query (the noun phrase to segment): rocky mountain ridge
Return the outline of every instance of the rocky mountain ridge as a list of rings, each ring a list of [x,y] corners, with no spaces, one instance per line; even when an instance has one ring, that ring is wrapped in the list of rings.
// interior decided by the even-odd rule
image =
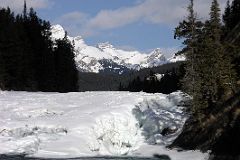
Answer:
[[[139,70],[143,68],[150,68],[173,62],[182,61],[186,59],[180,56],[174,57],[167,59],[166,58],[159,48],[156,49],[149,53],[142,53],[138,51],[128,51],[116,48],[108,42],[100,43],[95,46],[91,46],[86,44],[84,40],[81,36],[73,37],[68,36],[67,38],[71,41],[74,46],[76,56],[75,58],[77,67],[79,71],[84,72],[93,72],[98,73],[105,72],[109,73],[123,74],[132,70]],[[53,40],[60,39],[64,38],[65,34],[64,28],[60,25],[55,25],[51,27],[52,36]]]

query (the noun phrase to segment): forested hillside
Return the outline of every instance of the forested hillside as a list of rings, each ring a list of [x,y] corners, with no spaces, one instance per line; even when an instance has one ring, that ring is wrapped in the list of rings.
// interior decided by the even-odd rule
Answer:
[[[0,81],[0,90],[8,90],[41,91],[57,91],[61,92],[78,91],[78,82],[77,72],[74,59],[73,47],[67,39],[59,40],[55,42],[51,41],[50,23],[39,18],[36,13],[32,8],[28,11],[27,7],[25,2],[23,13],[15,15],[9,8],[0,8]]]
[[[82,91],[116,91],[121,90],[130,91],[134,91],[133,89],[127,88],[129,84],[133,82],[138,76],[142,82],[144,79],[149,77],[150,73],[159,74],[171,73],[173,71],[178,71],[183,66],[183,62],[177,62],[175,63],[171,63],[162,65],[157,67],[149,68],[142,69],[138,71],[132,71],[132,72],[121,75],[116,74],[96,73],[89,73],[79,72],[79,90]],[[156,85],[158,84],[156,82],[155,88],[156,86],[156,90],[152,91],[148,91],[151,92],[161,92]],[[178,89],[174,89],[176,90],[180,89],[180,85],[175,83],[174,85],[178,85]],[[138,91],[143,91],[143,89],[139,86],[141,88],[136,90]],[[172,86],[169,82],[168,86]],[[120,88],[120,85],[125,88]],[[179,77],[177,81],[181,79]]]
[[[132,79],[127,85],[122,83],[119,84],[119,90],[124,91],[139,92],[141,91],[149,93],[162,93],[167,94],[180,90],[182,87],[181,79],[182,79],[185,73],[184,67],[184,63],[179,63],[179,66],[175,65],[177,66],[170,68],[164,72],[164,70],[161,71],[163,72],[155,72],[151,70],[150,70],[148,74],[146,74],[142,77],[138,76]]]
[[[240,43],[240,31],[239,27],[240,23],[240,0],[233,0],[230,4],[229,0],[223,16],[223,24],[221,21],[221,17],[219,5],[217,0],[213,0],[210,8],[209,15],[210,18],[205,22],[199,21],[194,10],[194,1],[190,0],[190,3],[188,7],[188,15],[186,19],[181,22],[175,31],[175,37],[184,40],[185,50],[187,60],[186,63],[186,73],[183,81],[184,91],[190,94],[193,98],[191,108],[191,117],[186,124],[182,133],[171,146],[178,146],[187,149],[200,149],[204,151],[211,150],[215,158],[213,159],[236,159],[240,154],[239,150],[235,149],[240,145],[240,139],[238,135],[240,134],[239,125],[240,114],[239,83],[240,77],[239,73]]]

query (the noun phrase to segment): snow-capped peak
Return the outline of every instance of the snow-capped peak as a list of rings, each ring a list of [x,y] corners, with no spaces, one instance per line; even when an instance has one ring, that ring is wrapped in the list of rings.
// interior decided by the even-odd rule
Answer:
[[[65,30],[64,29],[61,25],[58,24],[56,25],[51,26],[52,37],[55,39],[60,39],[64,38],[65,34]]]
[[[113,45],[108,42],[103,42],[105,43],[101,43],[97,44],[97,48],[102,49],[100,50],[109,49],[114,49]]]
[[[168,60],[170,63],[174,63],[180,61],[186,61],[186,59],[185,55],[174,55],[174,56],[168,59]]]
[[[51,26],[52,39],[54,40],[59,39],[63,39],[65,36],[65,32],[64,28],[60,25],[59,24]],[[67,37],[69,40],[75,47],[76,52],[78,51],[76,50],[81,50],[82,48],[86,47],[86,45],[82,37],[83,36],[79,36],[73,37],[67,36]]]
[[[151,52],[149,57],[148,57],[147,61],[149,65],[149,67],[154,67],[159,66],[163,64],[167,63],[166,57],[163,55],[160,49],[161,48],[158,48],[156,49]]]
[[[110,42],[100,43],[95,46],[91,46],[86,44],[81,36],[74,37],[66,36],[74,46],[76,56],[75,57],[77,67],[80,71],[89,72],[109,72],[109,71],[120,74],[132,70],[138,70],[142,68],[155,67],[169,62],[162,53],[160,48],[155,49],[150,53],[142,53],[138,51],[128,51],[120,49],[115,48]],[[52,37],[53,40],[60,39],[64,38],[65,34],[64,28],[60,25],[55,25],[51,27]]]
[[[73,37],[68,36],[68,39],[73,42],[71,43],[74,43],[74,46],[77,53],[78,50],[82,50],[81,49],[86,47],[88,45],[86,45],[84,40],[81,36]]]
[[[162,53],[160,48],[157,48],[153,50],[150,54],[151,56],[149,57],[156,59],[156,58],[163,61],[166,61],[166,59],[164,55]]]
[[[152,54],[157,55],[162,54],[161,51],[161,49],[159,48],[157,48],[153,50],[150,54],[151,54],[154,55]]]

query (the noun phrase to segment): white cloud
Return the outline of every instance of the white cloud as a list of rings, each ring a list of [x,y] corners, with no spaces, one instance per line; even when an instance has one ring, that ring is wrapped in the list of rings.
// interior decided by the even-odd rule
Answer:
[[[0,7],[9,7],[14,11],[19,13],[20,12],[23,10],[24,0],[0,0]],[[28,8],[33,7],[35,9],[42,9],[50,7],[52,4],[53,6],[53,2],[49,0],[26,0]]]
[[[71,31],[71,33],[69,34],[78,35],[81,33],[81,36],[87,36],[91,35],[93,31],[87,31],[87,28],[83,28],[83,26],[87,23],[87,19],[89,18],[88,14],[83,13],[81,12],[75,11],[63,15],[54,21],[53,23],[57,24],[61,24],[67,31]]]
[[[104,29],[110,29],[127,25],[132,23],[141,21],[146,23],[163,24],[174,25],[183,18],[186,14],[186,8],[189,1],[185,0],[146,0],[141,3],[131,7],[120,8],[115,10],[103,10],[99,12],[96,16],[89,20],[87,27],[93,28]],[[197,12],[200,17],[206,19],[208,16],[211,0],[203,0],[199,1],[196,1],[195,7]],[[224,5],[225,7],[226,0],[220,0],[220,5],[223,11]]]
[[[99,11],[96,15],[87,15],[83,13],[78,12],[74,12],[64,15],[58,19],[58,22],[62,22],[69,25],[64,25],[68,29],[73,29],[72,33],[80,33],[86,36],[89,36],[98,33],[102,30],[106,30],[113,29],[121,27],[138,22],[144,23],[159,24],[163,24],[167,25],[174,26],[187,15],[186,9],[189,2],[189,0],[136,0],[135,5],[126,7],[119,8],[114,10],[103,10]],[[208,17],[210,5],[212,0],[195,0],[195,9],[198,14],[199,18],[204,20]],[[222,10],[222,12],[224,8],[227,0],[219,0],[220,5]]]
[[[76,23],[80,24],[84,23],[87,17],[87,14],[81,12],[75,11],[76,12],[71,12],[66,14],[59,18],[59,21],[63,21],[61,22],[68,21],[74,21]]]
[[[100,11],[97,15],[90,20],[87,26],[88,27],[93,28],[106,29],[110,29],[118,27],[121,27],[132,23],[141,21],[145,22],[156,23],[171,23],[175,21],[185,13],[185,9],[177,5],[173,6],[168,2],[170,1],[162,0],[146,0],[141,3],[131,7],[120,8],[115,10],[104,10]],[[174,3],[179,4],[179,1]]]

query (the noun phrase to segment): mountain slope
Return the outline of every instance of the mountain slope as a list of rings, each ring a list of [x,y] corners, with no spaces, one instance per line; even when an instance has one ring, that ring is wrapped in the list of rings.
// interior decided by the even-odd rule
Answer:
[[[108,42],[104,43],[100,43],[95,46],[90,46],[86,44],[81,36],[73,37],[68,36],[68,38],[72,43],[74,45],[76,57],[76,63],[79,71],[86,72],[93,72],[97,73],[101,72],[106,73],[110,73],[108,72],[119,74],[123,74],[132,70],[139,70],[143,68],[150,68],[173,62],[185,60],[184,59],[173,58],[168,61],[158,48],[149,53],[141,53],[138,51],[127,51],[116,48]],[[53,40],[58,39],[62,39],[65,35],[65,31],[61,25],[55,25],[51,27],[52,36]]]

